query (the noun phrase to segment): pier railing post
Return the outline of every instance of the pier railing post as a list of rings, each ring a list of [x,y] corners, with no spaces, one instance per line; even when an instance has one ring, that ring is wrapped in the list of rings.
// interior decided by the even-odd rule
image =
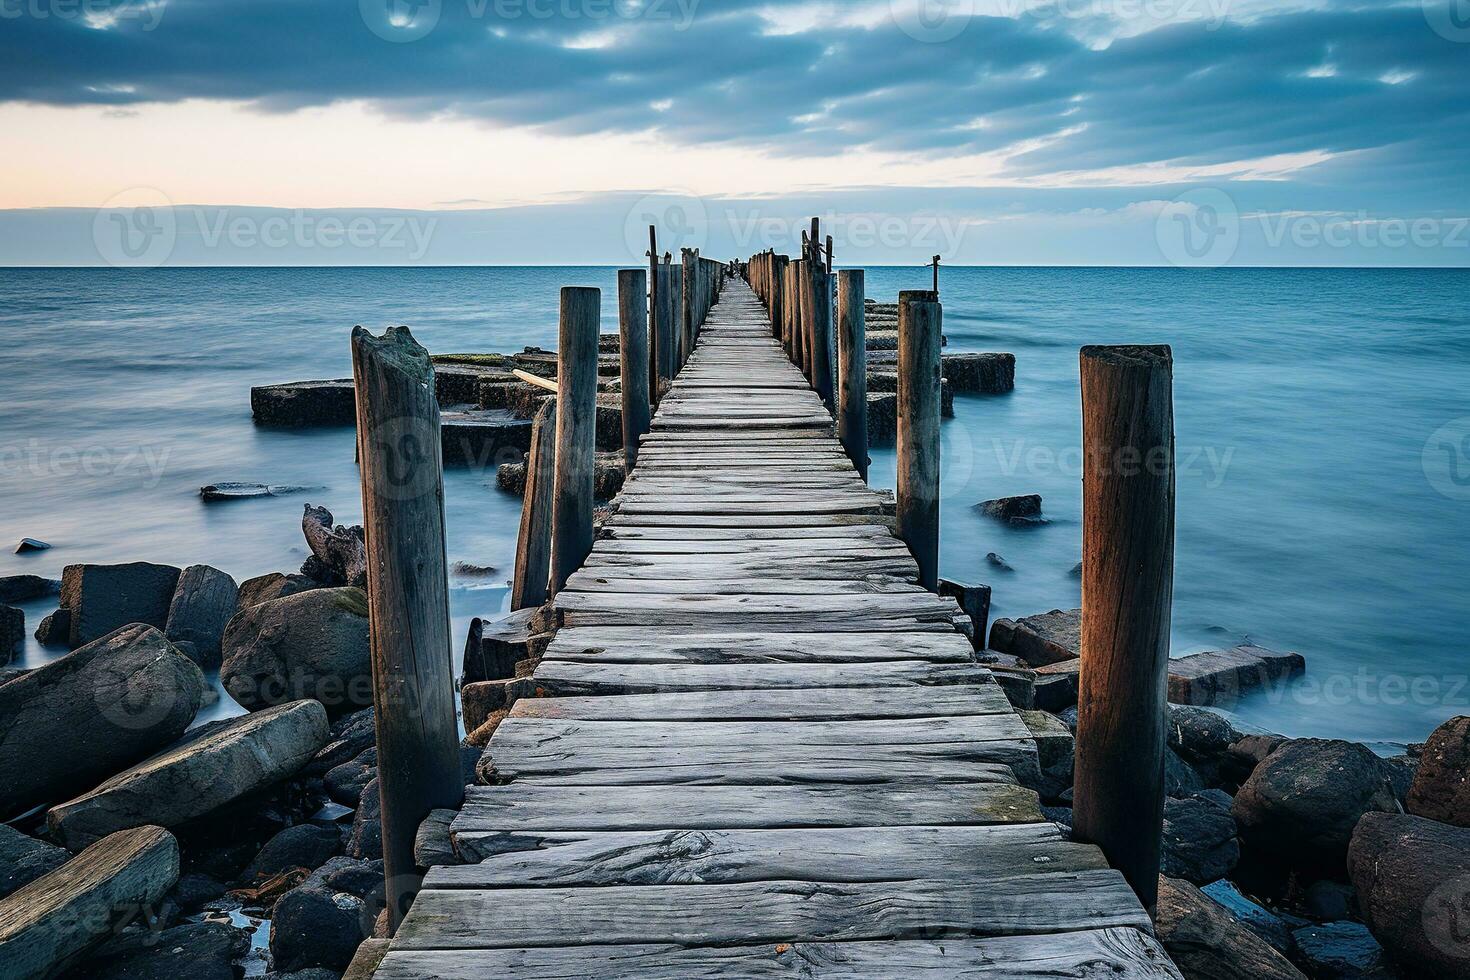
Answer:
[[[1076,839],[1097,844],[1151,912],[1157,903],[1164,796],[1164,764],[1173,572],[1175,488],[1171,350],[1163,347],[1084,347],[1080,354],[1083,421],[1083,597],[1074,820]]]
[[[405,327],[392,327],[380,338],[358,326],[351,339],[356,396],[358,457],[360,466],[367,566],[367,586],[386,899],[390,929],[397,930],[423,880],[413,854],[418,827],[432,809],[459,807],[464,787],[459,761],[446,560],[440,419],[430,356]]]
[[[649,321],[648,346],[647,383],[651,405],[656,405],[659,399],[658,372],[659,358],[658,313],[660,301],[659,290],[660,282],[659,273],[660,269],[656,225],[649,225],[650,248],[648,254],[649,259],[647,304]]]
[[[822,262],[817,261],[812,264],[811,282],[812,310],[811,322],[812,350],[812,375],[813,387],[829,411],[835,411],[835,371],[833,355],[834,326],[833,321],[833,290],[832,277]]]
[[[556,399],[547,399],[535,417],[528,457],[511,598],[511,611],[540,607],[547,600],[551,558],[551,534],[552,500],[555,469]]]
[[[649,329],[645,301],[648,274],[640,269],[619,271],[618,278],[622,420],[626,473],[631,474],[636,464],[640,437],[650,429],[650,402],[648,386]]]
[[[837,437],[865,483],[868,477],[868,459],[865,317],[865,278],[863,270],[842,270],[837,275],[838,288],[837,311],[837,346],[839,360],[837,410]]]
[[[560,593],[570,576],[582,566],[593,545],[593,513],[600,290],[586,287],[564,287],[561,291],[558,357],[557,436],[553,508],[552,593]]]
[[[927,291],[904,291],[899,294],[899,329],[897,371],[897,476],[896,511],[898,535],[906,542],[920,569],[919,584],[932,591],[937,591],[940,543],[940,448],[942,311],[934,293]]]

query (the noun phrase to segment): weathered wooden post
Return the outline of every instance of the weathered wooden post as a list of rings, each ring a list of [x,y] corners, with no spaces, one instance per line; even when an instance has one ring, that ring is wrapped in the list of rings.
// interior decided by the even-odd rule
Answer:
[[[1083,421],[1083,597],[1074,819],[1076,839],[1097,844],[1151,912],[1157,902],[1164,795],[1164,768],[1175,519],[1174,432],[1172,406],[1172,354],[1169,346],[1088,347],[1080,353]]]
[[[833,273],[834,251],[834,237],[830,234],[826,236],[826,272],[829,276]]]
[[[837,411],[837,432],[839,440],[863,480],[868,478],[868,454],[865,323],[865,278],[863,270],[843,270],[838,273],[837,326],[837,344],[839,361]]]
[[[937,297],[940,291],[939,284],[939,271],[941,259],[941,255],[935,255],[932,260],[933,278],[933,285],[932,290]]]
[[[782,303],[782,289],[778,286],[770,290],[768,306],[768,311],[774,335],[778,340],[783,338],[782,328],[783,324],[782,318],[784,314]],[[770,277],[773,282],[779,283],[780,277],[784,272],[784,263],[773,252],[770,256]]]
[[[590,552],[593,541],[593,518],[598,340],[600,320],[600,289],[584,287],[564,287],[561,292],[558,359],[557,438],[553,510],[552,593],[559,593]]]
[[[835,411],[835,373],[833,355],[834,329],[832,303],[832,278],[821,261],[815,261],[812,266],[810,287],[812,302],[811,325],[812,353],[812,379],[814,388],[829,411]]]
[[[392,327],[380,338],[357,326],[351,338],[357,409],[357,432],[367,563],[367,588],[387,908],[390,928],[396,931],[423,880],[414,857],[414,841],[420,824],[432,809],[459,807],[464,788],[459,759],[446,566],[440,423],[431,358],[406,327]]]
[[[528,457],[511,597],[512,612],[541,606],[548,598],[552,536],[552,501],[555,472],[556,399],[547,399],[535,417]]]
[[[665,262],[658,265],[658,284],[657,289],[658,305],[655,316],[655,325],[657,365],[657,379],[653,390],[659,390],[661,380],[672,379],[677,370],[676,364],[677,348],[675,326],[675,305],[678,292],[677,270],[671,263]]]
[[[681,248],[681,288],[680,297],[681,303],[679,325],[680,336],[677,369],[681,371],[691,352],[694,336],[694,299],[696,268],[692,250],[688,248]]]
[[[677,376],[683,365],[681,311],[684,283],[683,269],[681,265],[670,261],[667,265],[668,281],[667,279],[669,348],[664,377],[671,379]]]
[[[658,370],[659,358],[657,321],[659,305],[659,268],[656,226],[651,224],[649,228],[650,247],[647,254],[649,259],[648,282],[648,312],[649,320],[648,343],[648,386],[651,405],[656,405],[659,399]]]
[[[622,421],[625,455],[625,473],[631,474],[636,464],[640,437],[650,429],[650,405],[648,385],[648,321],[645,304],[647,274],[640,270],[621,270],[618,275],[621,385],[622,393]]]
[[[919,584],[932,591],[937,590],[940,542],[940,415],[942,310],[934,293],[927,291],[904,291],[899,294],[899,345],[897,365],[897,471],[896,516],[899,536],[906,542],[920,569]]]
[[[796,265],[796,270],[793,278],[794,314],[792,326],[793,334],[794,362],[804,376],[808,376],[805,324],[806,320],[808,300],[804,287],[810,262],[805,256]]]

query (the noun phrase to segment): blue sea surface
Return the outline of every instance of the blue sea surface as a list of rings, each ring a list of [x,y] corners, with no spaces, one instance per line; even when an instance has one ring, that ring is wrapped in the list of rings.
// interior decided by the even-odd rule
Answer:
[[[1244,700],[1232,711],[1241,725],[1297,736],[1343,737],[1390,745],[1422,740],[1435,724],[1470,707],[1470,600],[1470,309],[1470,270],[1203,270],[1068,268],[946,268],[942,284],[948,351],[1011,351],[1017,356],[1017,390],[1005,396],[960,395],[944,431],[943,574],[994,586],[994,616],[1020,616],[1079,604],[1080,490],[1078,347],[1095,342],[1173,344],[1179,474],[1174,656],[1249,640],[1306,656],[1307,678]],[[481,268],[0,269],[0,322],[7,354],[0,390],[0,572],[58,576],[65,563],[136,561],[215,564],[239,579],[297,567],[307,555],[298,524],[304,502],[327,505],[340,523],[358,523],[361,509],[351,428],[292,430],[255,427],[248,408],[251,385],[350,375],[349,329],[405,324],[434,352],[500,351],[555,344],[558,288],[568,284],[603,288],[604,331],[616,330],[615,269],[595,267]],[[454,580],[451,599],[458,638],[472,616],[494,617],[505,611],[520,501],[495,489],[493,472],[461,467],[446,473],[449,560],[501,568],[501,577]],[[1004,527],[973,512],[978,500],[1039,492],[1049,524],[1028,530]],[[324,487],[298,496],[204,505],[197,488],[226,480]],[[926,288],[927,269],[869,268],[868,295],[890,301],[900,288]],[[893,451],[874,450],[873,485],[893,486]],[[17,663],[29,667],[58,655],[29,641]],[[23,535],[53,543],[45,553],[10,555]],[[26,603],[28,632],[53,604]]]

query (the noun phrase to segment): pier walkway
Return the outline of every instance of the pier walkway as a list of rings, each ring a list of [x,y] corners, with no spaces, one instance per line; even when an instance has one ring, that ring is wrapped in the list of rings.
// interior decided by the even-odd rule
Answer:
[[[955,625],[958,606],[916,586],[918,568],[833,436],[832,418],[778,344],[750,287],[734,281],[710,314],[691,358],[662,402],[626,486],[587,563],[556,599],[564,623],[533,676],[547,697],[518,701],[486,750],[497,785],[472,788],[452,829],[461,855],[478,863],[433,869],[376,973],[378,980],[616,977],[648,979],[703,977],[1177,977],[1134,894],[1094,847],[1070,842],[1038,810],[1036,741]]]

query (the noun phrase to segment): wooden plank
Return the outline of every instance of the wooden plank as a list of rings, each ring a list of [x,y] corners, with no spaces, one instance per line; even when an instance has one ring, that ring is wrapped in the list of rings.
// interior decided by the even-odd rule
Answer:
[[[510,718],[663,721],[667,722],[700,721],[716,718],[728,721],[769,720],[851,720],[889,718],[956,717],[968,715],[1012,714],[1012,710],[999,684],[983,684],[934,688],[826,689],[707,692],[599,697],[521,698],[510,711]]]
[[[991,677],[989,670],[977,664],[939,664],[922,661],[840,664],[651,664],[589,663],[543,661],[533,675],[535,683],[549,696],[632,694],[711,690],[745,690],[850,687],[873,688],[906,685],[929,686],[982,683]]]
[[[833,615],[844,616],[911,617],[952,622],[959,609],[954,600],[927,592],[786,596],[782,595],[646,594],[612,594],[568,591],[558,595],[554,601],[557,608],[568,614],[662,614],[682,621],[723,614],[786,615],[814,617]]]
[[[926,661],[974,665],[970,642],[957,633],[810,633],[799,635],[743,631],[651,630],[644,628],[596,628],[559,630],[545,653],[545,661],[565,660],[604,663],[687,664],[763,664],[864,663],[899,661]]]
[[[600,575],[595,572],[582,571],[568,581],[568,590],[573,591],[618,594],[657,594],[676,595],[697,593],[723,595],[777,596],[925,592],[921,587],[893,576],[873,575],[857,579],[838,579],[834,580],[767,578],[712,579],[661,579]]]
[[[565,980],[572,977],[595,977],[601,980],[726,980],[732,976],[758,980],[858,980],[862,978],[904,978],[908,980],[952,980],[959,977],[991,976],[1008,980],[1056,980],[1060,978],[1106,977],[1110,980],[1183,980],[1155,939],[1138,928],[1114,928],[1049,935],[985,938],[946,937],[898,942],[770,943],[752,946],[692,947],[644,944],[454,951],[391,951],[379,967],[374,980],[497,980],[512,976],[520,980]]]

